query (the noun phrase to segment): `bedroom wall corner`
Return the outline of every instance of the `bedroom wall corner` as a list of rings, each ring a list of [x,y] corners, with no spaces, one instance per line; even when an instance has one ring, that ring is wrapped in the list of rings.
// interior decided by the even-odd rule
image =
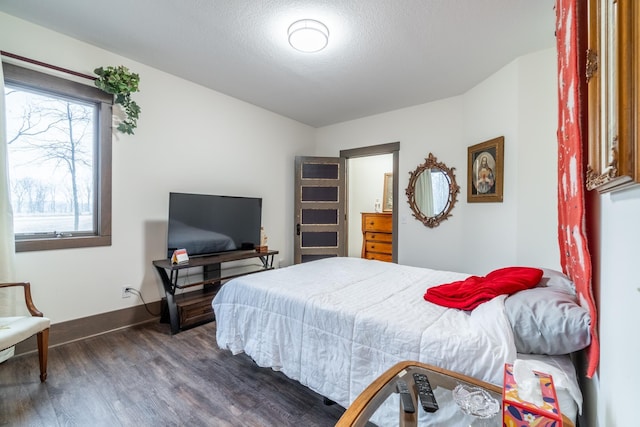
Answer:
[[[514,264],[517,247],[517,184],[519,179],[517,166],[518,144],[518,118],[517,105],[518,82],[515,62],[512,62],[464,94],[464,142],[459,149],[465,160],[461,175],[461,209],[467,219],[463,224],[464,244],[460,246],[460,254],[465,263],[465,271],[474,274],[485,274],[496,268]],[[467,163],[468,147],[500,136],[504,136],[504,180],[503,203],[467,203]]]
[[[475,220],[465,222],[465,235],[469,237],[463,249],[464,256],[473,272],[482,273],[507,265],[523,265],[559,268],[559,260],[557,238],[557,178],[554,172],[557,161],[557,146],[555,133],[557,128],[556,49],[552,48],[520,57],[465,94],[465,134],[467,147],[501,135],[505,137],[504,198],[503,203],[464,203],[465,215]],[[463,195],[465,202],[467,184],[465,175]],[[495,232],[499,223],[499,237]]]

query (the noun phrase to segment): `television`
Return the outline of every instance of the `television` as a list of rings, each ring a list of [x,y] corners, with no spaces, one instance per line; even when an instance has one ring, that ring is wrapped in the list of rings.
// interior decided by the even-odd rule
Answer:
[[[175,249],[186,249],[189,257],[203,256],[232,251],[253,249],[260,243],[262,198],[182,193],[171,192],[169,199],[168,232],[167,239],[167,257],[171,258]]]

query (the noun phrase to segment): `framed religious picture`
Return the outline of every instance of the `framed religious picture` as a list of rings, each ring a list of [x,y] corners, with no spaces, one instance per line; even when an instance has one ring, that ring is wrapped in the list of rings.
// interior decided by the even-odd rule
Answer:
[[[385,173],[384,176],[383,194],[382,209],[383,212],[392,212],[393,208],[393,173]]]
[[[504,141],[504,137],[501,136],[496,138],[468,147],[468,172],[467,203],[484,202],[503,202]]]

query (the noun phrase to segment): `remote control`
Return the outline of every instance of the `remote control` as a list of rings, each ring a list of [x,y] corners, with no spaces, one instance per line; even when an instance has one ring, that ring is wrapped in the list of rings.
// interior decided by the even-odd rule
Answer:
[[[415,409],[412,398],[411,393],[405,381],[399,380],[397,383],[397,390],[400,395],[401,400],[403,409],[405,413],[414,413]]]
[[[416,387],[418,391],[418,395],[422,406],[425,411],[431,413],[437,411],[439,408],[432,389],[427,377],[425,374],[414,373],[413,376]]]

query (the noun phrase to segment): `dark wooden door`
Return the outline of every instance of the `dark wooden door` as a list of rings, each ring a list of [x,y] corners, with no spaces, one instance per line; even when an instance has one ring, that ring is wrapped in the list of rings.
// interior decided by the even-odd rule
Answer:
[[[294,263],[301,263],[328,257],[345,256],[346,252],[346,245],[345,176],[345,158],[317,157],[296,157],[295,170],[295,210]]]

